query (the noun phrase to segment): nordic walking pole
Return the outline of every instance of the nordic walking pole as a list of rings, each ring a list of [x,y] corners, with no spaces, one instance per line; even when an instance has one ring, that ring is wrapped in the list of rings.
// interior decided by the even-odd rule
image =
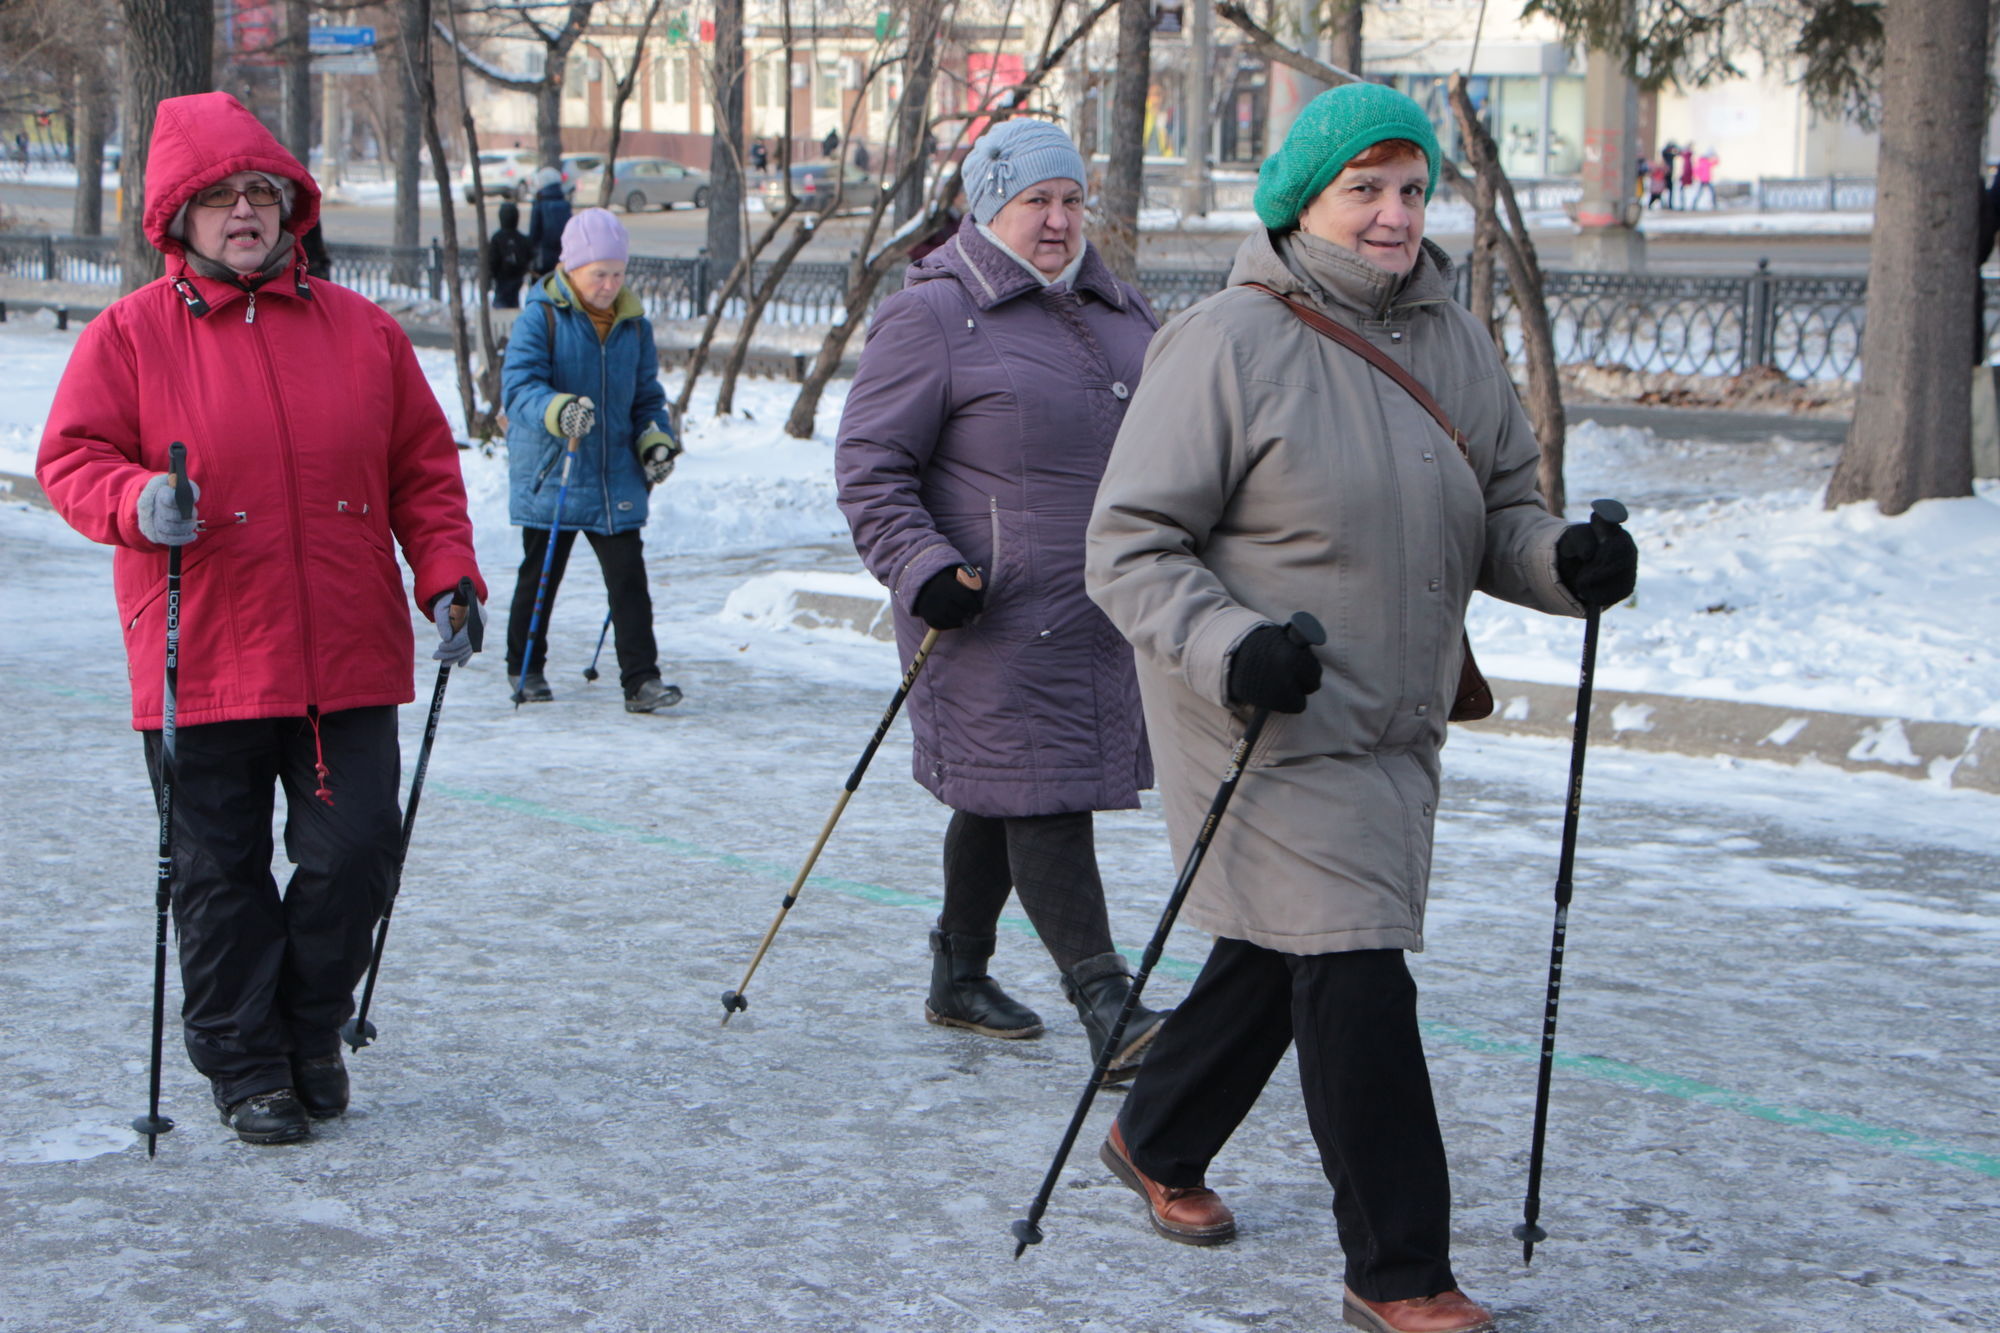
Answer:
[[[725,1027],[734,1013],[748,1007],[743,994],[791,908],[795,903],[818,857],[874,756],[941,633],[939,629],[933,628],[925,635],[874,733],[867,744],[800,870],[791,885],[737,988],[725,991],[721,998],[725,1013],[722,1023]]]
[[[599,678],[597,664],[605,641],[612,623],[612,612],[608,610],[600,631],[600,635],[590,663],[582,673],[586,681],[593,682]]]
[[[148,1112],[130,1122],[135,1131],[147,1137],[148,1158],[155,1156],[158,1136],[174,1128],[174,1120],[159,1114],[168,920],[171,904],[173,838],[172,820],[176,746],[176,713],[182,567],[182,546],[169,547],[165,613],[166,635],[160,762],[159,831],[156,888],[156,921]],[[175,508],[183,521],[193,517],[194,499],[188,480],[186,445],[176,440],[169,448],[169,474]]]
[[[1554,897],[1556,906],[1545,1005],[1530,1166],[1523,1221],[1511,1233],[1523,1243],[1524,1264],[1531,1263],[1534,1246],[1548,1235],[1538,1224],[1545,1139],[1568,911],[1572,896],[1574,862],[1601,608],[1587,605],[1567,798]],[[1603,536],[1628,518],[1626,507],[1612,498],[1593,501],[1591,523]]]
[[[1126,1000],[1096,1060],[1092,1072],[1027,1217],[1012,1222],[1011,1231],[1017,1242],[1014,1258],[1018,1260],[1029,1245],[1042,1243],[1043,1236],[1038,1223],[1046,1211],[1059,1177],[1114,1056],[1145,985],[1158,960],[1218,826],[1272,710],[1259,707],[1232,750],[1218,788],[1142,958]],[[1317,620],[1305,611],[1293,614],[1286,629],[1294,644],[1315,647],[1325,643],[1325,632]]]
[[[449,662],[439,666],[432,699],[404,813],[395,876],[378,925],[361,1001],[354,1017],[341,1027],[340,1034],[354,1052],[369,1044],[378,1032],[367,1016],[380,967],[395,901],[400,889],[401,873],[408,851],[451,669]],[[473,605],[476,595],[470,576],[461,579],[452,602],[454,610],[463,608],[463,624],[468,625],[471,648],[476,652],[483,647],[483,625]]]
[[[516,679],[512,700],[517,709],[525,700],[525,677],[531,666],[536,633],[539,629],[559,535],[560,519],[570,480],[572,465],[580,447],[582,436],[571,434],[567,439],[554,514],[549,529],[549,536],[521,662],[521,676]]]

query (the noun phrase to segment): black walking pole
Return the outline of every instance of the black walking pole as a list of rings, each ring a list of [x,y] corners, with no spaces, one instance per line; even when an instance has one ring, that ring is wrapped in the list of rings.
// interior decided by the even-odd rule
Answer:
[[[750,963],[739,986],[723,993],[721,999],[725,1012],[722,1023],[725,1027],[734,1013],[748,1008],[743,993],[793,905],[825,844],[868,767],[941,633],[932,627],[921,642],[897,690],[844,786],[840,795]]]
[[[381,962],[391,917],[411,839],[427,768],[451,671],[450,663],[440,665],[404,815],[395,874],[378,926],[362,997],[355,1016],[341,1027],[340,1035],[356,1052],[376,1038],[377,1030],[367,1017]],[[461,579],[451,605],[465,608],[465,623],[473,651],[479,651],[483,645],[483,625],[473,604],[476,595],[470,576]]]
[[[590,663],[582,673],[586,681],[593,682],[597,680],[600,674],[596,666],[612,623],[613,613],[608,610],[600,631],[600,635]]]
[[[1556,906],[1546,996],[1530,1166],[1523,1222],[1513,1229],[1513,1237],[1522,1241],[1524,1263],[1531,1263],[1534,1246],[1548,1235],[1538,1224],[1540,1191],[1568,910],[1572,897],[1573,873],[1601,607],[1587,604],[1567,799],[1554,898]],[[1627,509],[1617,500],[1601,499],[1592,502],[1592,523],[1602,535],[1626,521]]]
[[[1013,1222],[1010,1229],[1017,1242],[1014,1257],[1018,1260],[1029,1245],[1042,1243],[1043,1236],[1038,1224],[1048,1205],[1057,1180],[1122,1039],[1126,1026],[1138,1006],[1139,997],[1161,955],[1184,900],[1271,712],[1269,708],[1258,708],[1233,749],[1218,788],[1142,958],[1126,1000],[1098,1056],[1091,1075],[1027,1217]],[[1287,633],[1295,644],[1315,647],[1325,642],[1325,633],[1318,621],[1306,612],[1292,615]]]
[[[521,661],[521,676],[516,679],[512,700],[517,709],[526,700],[525,685],[526,674],[531,670],[536,633],[540,630],[546,595],[556,552],[561,516],[571,478],[572,464],[579,450],[582,437],[569,434],[562,464],[559,486],[543,561]]]
[[[166,639],[160,760],[159,845],[156,884],[156,924],[148,1113],[131,1121],[136,1132],[146,1136],[149,1158],[156,1155],[157,1137],[173,1128],[174,1121],[159,1112],[164,1016],[164,1001],[168,923],[171,901],[173,838],[172,819],[176,732],[176,709],[182,570],[182,546],[169,547],[165,612]],[[187,446],[177,440],[169,446],[169,474],[175,508],[183,521],[192,517],[194,501],[187,474]]]

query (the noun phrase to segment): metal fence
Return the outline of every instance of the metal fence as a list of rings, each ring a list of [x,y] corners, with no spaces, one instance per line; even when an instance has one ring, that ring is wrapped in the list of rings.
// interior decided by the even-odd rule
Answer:
[[[1737,275],[1619,274],[1550,270],[1543,275],[1559,362],[1704,376],[1732,376],[1763,366],[1802,382],[1858,379],[1867,284],[1864,277],[1772,274],[1762,262],[1755,272]],[[329,246],[334,280],[382,303],[435,304],[447,298],[442,247]],[[116,239],[0,235],[0,276],[115,288],[119,277]],[[708,313],[719,277],[705,258],[632,257],[627,278],[650,316],[660,319],[697,319]],[[846,308],[848,263],[815,261],[792,264],[761,317],[772,326],[825,327]],[[1161,318],[1169,318],[1223,287],[1227,269],[1145,268],[1139,275],[1141,288]],[[2000,352],[2000,278],[1986,277],[1986,347],[1989,361]],[[1517,363],[1520,355],[1519,321],[1502,276],[1497,298],[1505,344]],[[467,292],[476,281],[476,259],[470,252],[460,258]],[[876,301],[900,285],[900,274],[890,274],[875,295]],[[1459,300],[1469,297],[1469,271],[1457,268]],[[745,302],[738,296],[722,313],[740,317]]]
[[[1785,178],[1761,177],[1756,181],[1752,198],[1757,211],[1873,211],[1875,204],[1876,183],[1874,177],[1827,177]]]

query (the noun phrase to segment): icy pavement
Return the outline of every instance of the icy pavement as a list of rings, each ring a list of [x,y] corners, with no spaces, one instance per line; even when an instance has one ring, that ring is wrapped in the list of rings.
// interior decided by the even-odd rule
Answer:
[[[1048,1241],[1013,1263],[1007,1224],[1026,1210],[1081,1087],[1086,1049],[1040,946],[1014,918],[994,971],[1052,1022],[1042,1041],[1006,1044],[929,1028],[919,1017],[943,810],[910,782],[903,727],[894,731],[729,1028],[720,1010],[894,686],[892,651],[854,635],[761,629],[719,619],[727,594],[771,568],[851,570],[851,551],[775,541],[756,555],[655,558],[660,636],[688,702],[662,717],[625,716],[610,683],[581,681],[604,601],[582,552],[553,631],[555,704],[513,711],[494,657],[454,675],[376,1004],[381,1041],[352,1058],[356,1109],[300,1147],[252,1149],[228,1137],[170,1037],[163,1100],[180,1123],[152,1162],[124,1125],[144,1107],[155,833],[110,599],[109,557],[40,510],[1,504],[0,805],[7,928],[0,985],[0,1329],[1320,1330],[1339,1326],[1339,1272],[1328,1203],[1289,1061],[1211,1175],[1241,1218],[1240,1240],[1207,1252],[1164,1243],[1093,1157],[1116,1094],[1101,1099],[1044,1223]],[[1414,960],[1454,1180],[1458,1275],[1516,1333],[1651,1329],[1838,1333],[1987,1323],[2000,1262],[2000,1042],[1991,1019],[2000,930],[1997,798],[1902,781],[1601,751],[1590,760],[1541,1219],[1551,1237],[1524,1269],[1518,1244],[1566,748],[1549,742],[1459,739],[1450,747],[1427,954]],[[1123,943],[1142,945],[1173,872],[1152,805],[1099,825],[1114,924]],[[1186,929],[1174,935],[1153,999],[1180,994],[1206,945]],[[504,591],[511,532],[481,532],[489,580]],[[404,709],[405,757],[413,759],[422,708]]]

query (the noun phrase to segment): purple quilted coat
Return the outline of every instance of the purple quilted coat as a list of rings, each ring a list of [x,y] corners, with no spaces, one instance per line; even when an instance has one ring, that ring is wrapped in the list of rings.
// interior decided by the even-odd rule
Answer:
[[[1130,646],[1084,593],[1084,536],[1099,483],[1157,320],[1137,290],[1116,279],[1090,246],[1072,284],[1047,286],[975,228],[968,227],[908,271],[906,286],[879,306],[841,422],[835,462],[840,501],[864,564],[890,590],[901,656],[907,665],[926,630],[911,608],[917,592],[934,572],[965,563],[982,571],[986,609],[972,625],[943,634],[908,699],[916,779],[949,807],[993,818],[1135,807],[1152,774]]]

